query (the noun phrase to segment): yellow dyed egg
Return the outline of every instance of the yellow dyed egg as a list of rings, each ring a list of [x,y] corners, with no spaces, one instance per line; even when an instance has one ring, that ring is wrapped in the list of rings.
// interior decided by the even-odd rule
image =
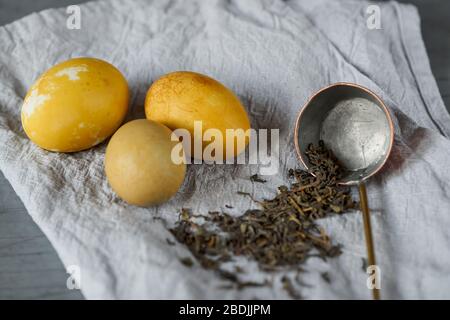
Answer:
[[[90,148],[100,143],[112,134],[121,124],[127,112],[129,96],[129,90],[126,80],[119,70],[107,62],[92,58],[75,58],[56,65],[48,70],[33,84],[25,98],[21,112],[22,125],[28,137],[39,146],[49,151],[62,152],[74,152]]]
[[[206,159],[204,151],[212,141],[218,141],[222,148],[221,159],[229,159],[245,150],[246,146],[249,142],[248,130],[250,126],[249,118],[243,106],[235,94],[221,83],[207,76],[192,72],[182,71],[167,74],[154,82],[148,91],[145,103],[146,118],[162,123],[173,130],[178,129],[186,129],[190,135],[190,143],[185,152],[196,158]],[[194,146],[200,145],[200,153],[194,151]],[[227,128],[232,133],[227,140]],[[206,133],[209,129],[210,134]]]
[[[178,191],[185,177],[186,165],[178,156],[173,157],[173,150],[180,143],[171,140],[172,131],[164,125],[145,119],[130,121],[119,128],[109,141],[106,151],[105,160],[105,171],[109,184],[119,197],[131,204],[142,206],[149,206],[159,204],[168,200]]]

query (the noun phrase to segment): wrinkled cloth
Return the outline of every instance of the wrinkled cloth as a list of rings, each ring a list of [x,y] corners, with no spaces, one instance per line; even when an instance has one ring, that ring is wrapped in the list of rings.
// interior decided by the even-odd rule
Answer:
[[[375,3],[360,1],[257,0],[243,1],[123,1],[94,1],[81,6],[81,30],[66,29],[67,14],[65,8],[41,11],[0,28],[0,168],[23,202],[30,215],[50,240],[65,266],[79,266],[81,290],[87,299],[167,298],[210,299],[280,299],[289,298],[279,280],[283,273],[262,274],[252,262],[242,261],[247,272],[244,278],[258,281],[271,277],[272,287],[238,290],[224,290],[220,288],[224,283],[214,272],[204,270],[196,265],[188,269],[179,260],[191,255],[183,245],[170,246],[165,239],[174,239],[164,226],[175,223],[182,206],[201,214],[221,210],[237,215],[254,206],[250,198],[237,195],[237,191],[249,192],[257,199],[272,197],[276,192],[276,185],[288,184],[287,169],[300,167],[294,152],[294,122],[299,109],[316,90],[338,81],[354,82],[371,89],[385,101],[393,116],[396,134],[393,151],[384,169],[367,183],[377,259],[381,272],[381,293],[385,299],[450,298],[450,169],[450,117],[445,108],[432,75],[420,30],[420,19],[415,7],[392,2],[380,4],[381,29],[369,29],[367,7]],[[78,56],[92,56],[109,61],[124,73],[131,90],[130,110],[127,120],[144,117],[143,107],[146,91],[153,81],[165,73],[177,70],[190,70],[206,74],[222,82],[238,95],[248,112],[254,128],[280,128],[279,173],[264,177],[269,183],[254,183],[248,178],[259,170],[258,165],[189,165],[185,181],[177,195],[167,203],[154,208],[140,208],[126,204],[113,193],[106,180],[103,164],[106,142],[89,150],[71,154],[50,153],[36,146],[27,138],[21,126],[20,109],[27,90],[42,72],[58,62]],[[361,213],[357,212],[324,219],[320,222],[336,243],[342,244],[343,255],[325,262],[315,257],[307,261],[300,279],[307,285],[297,285],[303,297],[313,299],[371,299],[366,284],[368,275],[361,268],[366,252]],[[330,283],[320,275],[328,272]]]

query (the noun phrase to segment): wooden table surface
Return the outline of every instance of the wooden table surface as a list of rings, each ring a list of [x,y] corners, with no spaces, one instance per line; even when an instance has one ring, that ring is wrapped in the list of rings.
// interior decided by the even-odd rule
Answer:
[[[67,274],[61,262],[52,246],[28,214],[22,203],[4,176],[0,172],[0,299],[84,299],[79,290],[69,290],[66,286]],[[422,20],[422,31],[431,63],[431,66],[446,106],[450,111],[450,0],[404,0],[400,2],[412,3],[418,6]],[[20,1],[12,0],[0,0],[0,25],[4,25],[32,12],[51,7],[62,6],[84,2],[73,0],[24,0]]]

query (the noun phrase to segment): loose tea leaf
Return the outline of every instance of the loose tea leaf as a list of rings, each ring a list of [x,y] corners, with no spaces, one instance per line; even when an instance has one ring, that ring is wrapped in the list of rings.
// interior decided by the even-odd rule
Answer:
[[[251,287],[263,287],[268,285],[268,283],[266,282],[260,282],[262,283],[251,281],[242,281],[233,273],[222,269],[218,269],[217,272],[218,274],[221,278],[229,281],[232,282],[232,285],[224,286],[221,287],[224,289],[229,289],[234,288],[238,290],[240,290]]]
[[[253,182],[265,183],[268,181],[266,180],[261,178],[256,174],[255,174],[251,176],[250,179]]]
[[[310,145],[305,152],[311,165],[310,171],[289,169],[289,176],[294,179],[290,186],[279,186],[277,195],[272,199],[257,200],[249,193],[240,190],[238,194],[249,197],[259,205],[260,209],[251,209],[236,217],[223,212],[209,212],[208,216],[194,215],[189,209],[182,209],[179,220],[171,231],[178,241],[186,245],[203,268],[215,270],[221,278],[234,283],[240,289],[257,283],[241,281],[236,274],[224,271],[221,265],[238,256],[242,256],[257,263],[262,271],[294,270],[301,271],[301,264],[311,257],[319,257],[324,260],[337,256],[341,253],[340,246],[333,244],[324,229],[314,221],[332,214],[341,214],[359,206],[353,201],[349,188],[339,186],[337,183],[344,172],[331,152],[327,149],[322,141],[318,146]],[[292,297],[299,298],[301,295],[294,294],[293,285],[289,278],[283,280],[283,286]],[[328,275],[321,274],[325,281],[331,280]],[[252,176],[252,181],[260,180],[257,176]]]
[[[321,273],[321,276],[324,281],[328,283],[331,283],[331,279],[328,272],[325,272]]]
[[[362,257],[364,258],[361,258],[362,262],[362,267],[361,267],[364,272],[366,273],[367,271],[368,266],[368,262],[366,258]]]
[[[193,262],[191,258],[187,257],[183,258],[182,259],[181,257],[180,262],[187,267],[192,267],[194,263]]]
[[[303,299],[303,298],[300,293],[296,290],[291,280],[287,276],[283,276],[281,279],[282,285],[283,283],[283,288],[286,292],[292,299],[299,300]]]

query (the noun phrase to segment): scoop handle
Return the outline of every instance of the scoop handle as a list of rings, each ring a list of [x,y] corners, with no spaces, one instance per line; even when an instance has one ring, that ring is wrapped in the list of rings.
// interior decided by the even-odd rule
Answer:
[[[365,235],[366,245],[367,249],[368,261],[369,266],[376,265],[375,257],[375,253],[372,235],[372,231],[370,219],[370,211],[369,211],[367,195],[365,183],[361,182],[359,186],[360,205],[363,216],[364,229]],[[380,290],[376,288],[372,289],[373,300],[380,300]]]

